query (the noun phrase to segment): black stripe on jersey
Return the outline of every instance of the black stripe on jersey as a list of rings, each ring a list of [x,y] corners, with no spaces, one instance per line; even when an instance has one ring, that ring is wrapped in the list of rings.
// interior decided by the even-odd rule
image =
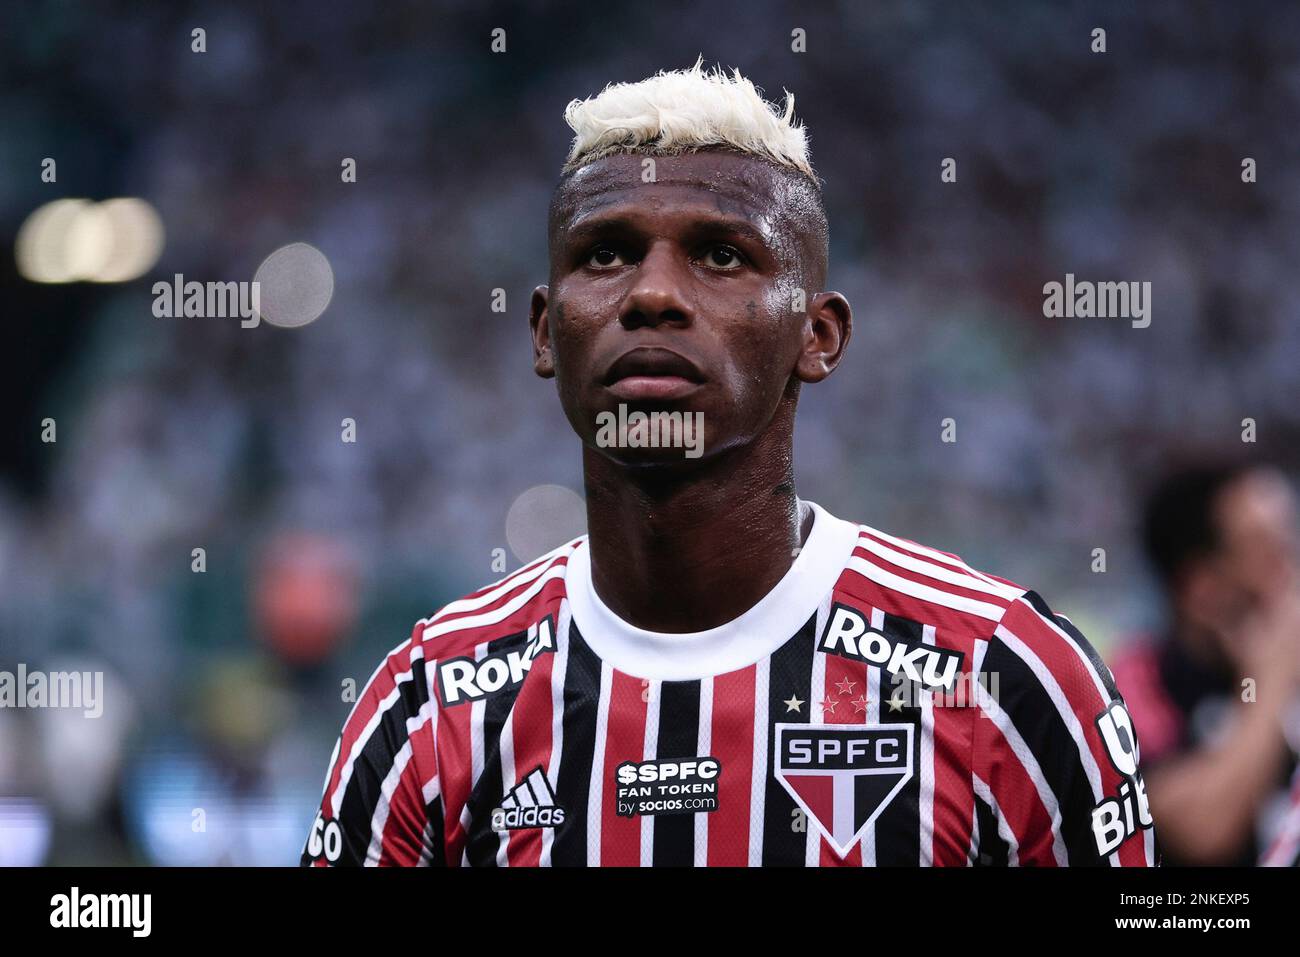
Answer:
[[[444,805],[440,795],[426,805],[426,819],[428,823],[428,830],[425,836],[430,849],[427,862],[428,866],[437,867],[446,866],[445,843]]]
[[[343,837],[343,847],[337,865],[363,865],[372,836],[371,823],[375,810],[382,797],[382,784],[393,766],[397,754],[408,741],[407,719],[415,716],[429,699],[429,691],[423,658],[415,658],[411,666],[412,678],[397,685],[398,697],[384,714],[357,757],[340,806],[339,823]],[[346,755],[340,754],[339,761],[346,760]]]
[[[876,864],[880,866],[918,866],[920,838],[920,784],[922,772],[920,753],[921,739],[921,695],[930,693],[916,683],[905,681],[895,683],[892,674],[880,667],[880,723],[885,724],[907,723],[912,725],[912,777],[883,809],[874,823]],[[885,613],[882,632],[892,642],[900,638],[917,645],[923,644],[923,629],[920,623]],[[891,699],[902,703],[901,708],[890,704]]]
[[[570,621],[568,632],[568,653],[563,695],[562,741],[557,779],[552,783],[559,804],[565,811],[565,822],[556,830],[552,847],[552,866],[587,866],[587,814],[600,693],[601,662],[580,635],[576,622]]]
[[[698,734],[700,710],[701,685],[699,681],[665,681],[660,684],[659,716],[656,759],[691,758],[698,756]],[[694,859],[695,813],[657,815],[654,822],[653,866],[693,866]]]
[[[983,661],[981,681],[989,674],[998,674],[999,694],[998,705],[1008,717],[1038,763],[1047,784],[1058,802],[1061,820],[1061,832],[1070,866],[1106,864],[1098,855],[1091,827],[1091,788],[1074,738],[1063,721],[1053,701],[1029,666],[997,637],[990,641]],[[999,793],[993,788],[994,799],[999,800]]]
[[[1041,596],[1034,592],[1030,591],[1025,593],[1024,598],[1038,613],[1059,627],[1082,651],[1092,666],[1100,677],[1110,701],[1119,699],[1120,695],[1109,668],[1092,645],[1079,630],[1068,620],[1055,614]]]
[[[977,837],[976,858],[975,865],[980,866],[989,866],[1006,867],[1009,862],[1009,846],[998,830],[996,818],[992,810],[977,794],[975,800],[975,824]]]
[[[816,828],[815,822],[804,820],[804,831],[794,831],[794,822],[804,816],[802,810],[796,818],[797,805],[775,776],[776,723],[808,723],[810,710],[826,695],[812,691],[811,685],[816,636],[816,614],[799,632],[770,656],[767,711],[768,716],[767,770],[765,787],[762,866],[804,866],[806,860],[807,830]],[[785,703],[792,695],[805,701],[799,712],[788,712]]]
[[[508,786],[503,782],[500,743],[502,733],[523,683],[488,696],[483,702],[483,736],[485,761],[482,773],[469,799],[472,821],[466,852],[471,867],[495,866],[502,838],[491,826],[491,811],[500,806],[506,791],[518,782],[511,781]],[[484,656],[497,655],[524,648],[528,641],[528,631],[490,640]],[[516,777],[532,769],[516,767]]]

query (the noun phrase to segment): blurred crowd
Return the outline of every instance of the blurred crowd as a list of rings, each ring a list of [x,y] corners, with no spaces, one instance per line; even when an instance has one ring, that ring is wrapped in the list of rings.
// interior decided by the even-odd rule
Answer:
[[[0,712],[0,863],[292,863],[301,844],[349,694],[421,615],[529,560],[511,542],[560,542],[576,531],[571,510],[510,509],[539,485],[581,490],[579,450],[548,384],[531,374],[527,296],[546,276],[545,209],[569,143],[561,112],[569,99],[696,59],[739,67],[775,98],[788,88],[807,127],[831,222],[831,281],[855,306],[856,336],[837,375],[802,394],[796,465],[800,493],[844,516],[960,554],[974,565],[1034,587],[1113,657],[1136,635],[1168,632],[1162,582],[1142,556],[1140,503],[1157,475],[1176,457],[1267,459],[1293,480],[1300,465],[1300,229],[1300,63],[1300,6],[1277,4],[1009,5],[720,3],[701,11],[686,3],[612,5],[561,17],[541,3],[169,5],[31,3],[9,17],[0,45],[0,238],[8,247],[32,210],[58,196],[141,196],[157,209],[167,233],[162,258],[144,279],[118,285],[39,285],[20,278],[7,251],[0,272],[8,341],[0,356],[6,428],[0,463],[0,666],[104,671],[106,714],[92,721],[58,711]],[[334,269],[334,297],[322,317],[301,329],[241,328],[235,320],[154,318],[150,290],[155,279],[247,280],[274,249],[299,240],[320,249]],[[1044,318],[1042,285],[1065,278],[1152,282],[1152,322]],[[58,182],[40,181],[45,156],[58,158]],[[956,159],[956,183],[940,181],[945,157]],[[807,52],[791,52],[793,29],[806,30]],[[57,442],[40,440],[45,417],[57,422]],[[1094,27],[1106,29],[1106,53],[1092,52]],[[941,442],[942,420],[955,420],[957,442]],[[491,52],[493,29],[505,29],[506,52]],[[343,159],[356,159],[356,183],[341,179]],[[340,441],[343,419],[355,420],[356,442]],[[1242,182],[1245,157],[1257,161],[1257,181]],[[206,53],[192,52],[193,29],[205,30]]]

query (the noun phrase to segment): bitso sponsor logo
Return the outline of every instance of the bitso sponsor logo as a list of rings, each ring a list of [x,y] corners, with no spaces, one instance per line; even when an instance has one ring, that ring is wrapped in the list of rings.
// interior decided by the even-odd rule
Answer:
[[[566,816],[564,808],[559,806],[554,792],[540,765],[529,773],[527,777],[503,796],[501,805],[491,811],[491,828],[496,831],[536,828],[556,828],[563,824]]]
[[[867,619],[854,608],[836,602],[818,646],[821,651],[879,666],[892,674],[920,684],[926,688],[953,691],[963,656],[960,652],[936,647],[898,637],[891,638],[870,629]]]
[[[469,657],[453,658],[441,663],[437,669],[438,690],[443,705],[449,707],[468,701],[478,701],[500,691],[520,686],[538,655],[555,650],[553,621],[549,615],[537,624],[534,637],[522,648],[486,656],[480,660]]]
[[[687,759],[668,759],[621,763],[616,770],[616,813],[620,816],[680,814],[715,811],[718,806],[718,784],[721,772],[720,762],[714,757],[695,757]]]
[[[1109,855],[1138,830],[1152,827],[1153,823],[1146,792],[1146,785],[1138,769],[1139,755],[1136,735],[1130,716],[1122,703],[1115,701],[1095,719],[1111,763],[1123,778],[1116,794],[1103,799],[1092,811],[1092,827],[1099,854]]]
[[[914,727],[911,723],[852,725],[776,724],[776,778],[842,858],[913,775],[912,743]]]

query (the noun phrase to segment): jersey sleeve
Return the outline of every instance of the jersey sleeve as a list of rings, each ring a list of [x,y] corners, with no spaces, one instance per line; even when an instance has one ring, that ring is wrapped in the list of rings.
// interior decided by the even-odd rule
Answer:
[[[1109,669],[1082,634],[1065,617],[1054,614],[1038,595],[1030,591],[1009,606],[987,644],[979,669],[978,711],[972,736],[972,768],[981,862],[1047,866],[1155,866],[1156,848],[1133,724]]]
[[[369,680],[345,722],[331,758],[320,804],[300,860],[301,866],[414,866],[443,864],[443,816],[435,746],[437,711],[426,675],[421,623],[414,629],[411,639],[390,652]]]

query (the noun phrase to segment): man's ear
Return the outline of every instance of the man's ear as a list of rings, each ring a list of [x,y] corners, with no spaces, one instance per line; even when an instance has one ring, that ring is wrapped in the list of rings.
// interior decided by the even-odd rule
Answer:
[[[844,296],[836,292],[823,292],[817,294],[809,301],[803,330],[803,345],[794,371],[799,380],[806,383],[817,383],[828,377],[840,362],[852,334],[852,313],[850,304]]]
[[[543,378],[554,378],[555,372],[550,338],[548,300],[549,292],[547,285],[539,285],[534,291],[531,298],[529,319],[534,355],[534,368],[537,375]]]

